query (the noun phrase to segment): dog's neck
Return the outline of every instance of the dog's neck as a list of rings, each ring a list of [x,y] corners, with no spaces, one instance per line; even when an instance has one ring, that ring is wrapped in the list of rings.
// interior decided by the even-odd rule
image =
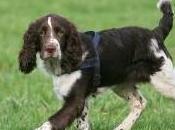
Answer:
[[[86,59],[90,59],[95,57],[96,55],[93,44],[92,39],[92,37],[91,37],[85,33],[80,33],[81,39],[83,42],[81,42],[82,44],[81,43],[82,53],[82,61],[83,63]]]

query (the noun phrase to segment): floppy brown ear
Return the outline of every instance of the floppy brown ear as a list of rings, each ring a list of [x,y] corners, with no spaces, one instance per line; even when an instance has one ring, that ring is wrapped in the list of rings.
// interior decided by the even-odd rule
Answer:
[[[19,59],[19,69],[22,71],[20,72],[26,73],[26,74],[31,72],[36,66],[36,56],[37,48],[38,36],[37,32],[38,26],[37,28],[37,24],[36,22],[31,24],[30,25],[28,29],[24,34],[23,41],[24,41],[23,46],[19,54],[18,61]]]
[[[81,39],[80,38],[79,34],[76,28],[73,24],[69,23],[69,27],[67,28],[69,28],[68,35],[66,39],[66,47],[64,52],[65,54],[65,59],[63,59],[62,65],[63,69],[66,68],[64,69],[68,71],[71,70],[69,71],[76,69],[79,65],[81,61],[82,57]]]

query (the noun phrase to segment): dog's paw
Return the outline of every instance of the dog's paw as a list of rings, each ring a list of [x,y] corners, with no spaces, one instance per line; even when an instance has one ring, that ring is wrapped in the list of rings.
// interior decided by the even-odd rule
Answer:
[[[48,121],[44,123],[43,122],[42,126],[39,126],[41,127],[34,129],[37,130],[52,130],[52,126],[50,122]]]

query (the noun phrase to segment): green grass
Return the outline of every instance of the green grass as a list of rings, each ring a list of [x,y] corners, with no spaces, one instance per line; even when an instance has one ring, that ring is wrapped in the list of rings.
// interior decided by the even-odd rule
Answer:
[[[160,12],[156,8],[156,0],[151,1],[145,0],[76,0],[10,0],[1,0],[0,3],[0,130],[31,130],[38,126],[61,107],[61,103],[56,98],[52,90],[52,81],[36,70],[31,74],[27,76],[20,73],[18,69],[18,65],[17,61],[18,53],[22,44],[22,36],[28,25],[31,21],[39,17],[48,13],[55,13],[63,15],[75,23],[80,31],[89,30],[99,30],[114,27],[118,27],[130,25],[137,25],[152,28],[156,26],[161,16]],[[164,97],[163,97],[153,90],[150,85],[141,86],[141,90],[149,102],[145,111],[132,130],[175,130],[175,102]],[[124,119],[128,112],[127,103],[109,91],[102,96],[99,95],[97,98],[91,99],[91,113],[90,117],[92,122],[93,130],[111,130]],[[175,31],[174,28],[166,42],[168,49],[175,60]]]

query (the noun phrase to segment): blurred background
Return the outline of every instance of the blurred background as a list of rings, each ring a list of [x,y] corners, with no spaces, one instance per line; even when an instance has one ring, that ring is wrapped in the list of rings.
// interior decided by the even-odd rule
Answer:
[[[48,118],[48,117],[59,109],[61,104],[57,99],[53,92],[51,79],[45,76],[37,70],[33,71],[30,75],[24,75],[19,72],[17,58],[22,45],[22,37],[29,24],[37,18],[50,13],[55,13],[64,16],[74,23],[80,31],[92,30],[96,31],[109,28],[135,25],[149,28],[151,29],[157,25],[161,15],[160,11],[156,7],[157,0],[80,0],[1,0],[0,3],[0,130],[31,130],[38,126]],[[148,84],[146,85],[140,85],[142,93],[148,99],[148,104],[145,111],[132,130],[175,130],[175,102],[160,95]],[[111,130],[123,120],[128,113],[128,108],[127,103],[110,91],[93,99],[91,99],[90,114],[93,130]],[[166,45],[172,56],[175,60],[175,30],[174,27],[166,41]],[[74,130],[73,125],[69,130]]]

